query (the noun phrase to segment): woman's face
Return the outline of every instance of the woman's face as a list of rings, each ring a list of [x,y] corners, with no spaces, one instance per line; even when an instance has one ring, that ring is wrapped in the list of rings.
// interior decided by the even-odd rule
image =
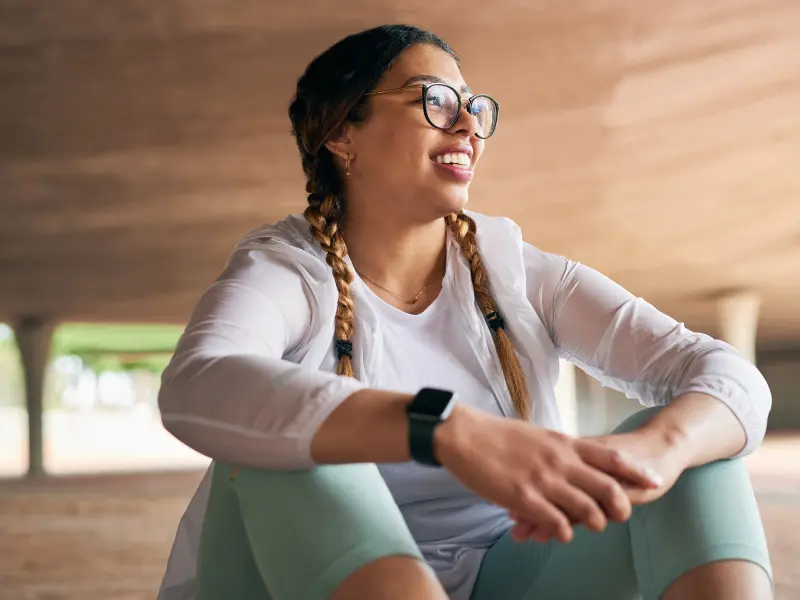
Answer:
[[[485,142],[475,136],[478,120],[463,107],[455,124],[447,130],[437,129],[428,122],[423,111],[421,86],[397,91],[369,96],[369,115],[365,122],[347,126],[342,137],[347,147],[344,151],[353,157],[350,167],[351,176],[345,176],[349,211],[380,211],[384,216],[393,214],[402,219],[417,222],[432,221],[464,207],[468,200],[468,188]],[[416,83],[444,82],[461,92],[462,98],[472,95],[454,59],[444,51],[429,45],[415,45],[406,50],[380,80],[374,91],[388,90]],[[428,100],[429,114],[439,106],[435,97]]]

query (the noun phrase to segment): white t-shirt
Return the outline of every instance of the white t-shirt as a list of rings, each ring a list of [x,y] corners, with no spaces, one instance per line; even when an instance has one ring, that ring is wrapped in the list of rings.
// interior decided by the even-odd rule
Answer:
[[[468,600],[486,549],[508,530],[511,524],[506,511],[485,501],[464,486],[446,470],[409,463],[377,465],[424,556],[452,598],[459,600]],[[451,291],[444,289],[432,304],[421,314],[408,314],[387,303],[371,292],[360,279],[352,284],[363,287],[362,302],[367,301],[378,316],[382,333],[383,367],[378,376],[377,387],[414,394],[424,387],[434,387],[455,391],[460,402],[499,416],[502,412],[467,337],[465,330],[452,301]]]

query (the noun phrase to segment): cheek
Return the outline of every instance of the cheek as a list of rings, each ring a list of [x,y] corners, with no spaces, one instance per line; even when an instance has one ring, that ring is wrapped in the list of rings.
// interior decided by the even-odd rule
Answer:
[[[370,164],[379,164],[387,178],[394,180],[400,179],[407,181],[425,176],[426,170],[429,166],[431,150],[436,147],[436,139],[432,140],[429,132],[424,129],[413,126],[408,126],[387,128],[371,145],[372,150],[368,152]]]
[[[475,144],[473,149],[474,151],[474,163],[477,163],[480,159],[484,151],[485,147],[485,141],[480,141]]]

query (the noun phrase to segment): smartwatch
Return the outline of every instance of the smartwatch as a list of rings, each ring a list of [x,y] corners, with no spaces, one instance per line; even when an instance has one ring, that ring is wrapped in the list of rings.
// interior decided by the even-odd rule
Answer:
[[[406,408],[409,422],[409,440],[410,454],[414,462],[426,465],[440,467],[441,465],[437,460],[434,453],[434,431],[437,426],[449,417],[457,401],[457,397],[453,392],[434,388],[422,388]]]

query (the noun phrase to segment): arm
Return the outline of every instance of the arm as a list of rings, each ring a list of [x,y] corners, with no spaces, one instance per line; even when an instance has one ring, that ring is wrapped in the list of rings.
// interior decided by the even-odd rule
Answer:
[[[770,391],[760,371],[730,346],[706,335],[691,331],[593,269],[526,245],[525,254],[529,298],[548,329],[561,354],[607,386],[618,390],[648,406],[672,404],[660,414],[654,426],[663,427],[666,435],[682,438],[693,455],[705,461],[734,455],[742,456],[754,451],[762,441],[771,404]]]
[[[165,428],[189,447],[212,458],[240,466],[265,469],[301,469],[326,462],[370,462],[408,459],[404,412],[401,408],[409,396],[367,389],[356,380],[306,368],[282,358],[301,342],[308,330],[312,313],[301,275],[263,250],[236,251],[222,275],[203,295],[162,378],[159,403]],[[314,438],[323,424],[321,437]]]
[[[711,396],[701,393],[689,392],[678,397],[646,424],[644,428],[653,432],[656,437],[662,440],[663,447],[675,449],[681,458],[680,462],[686,469],[740,454],[747,441],[744,427],[734,413],[723,403]]]

